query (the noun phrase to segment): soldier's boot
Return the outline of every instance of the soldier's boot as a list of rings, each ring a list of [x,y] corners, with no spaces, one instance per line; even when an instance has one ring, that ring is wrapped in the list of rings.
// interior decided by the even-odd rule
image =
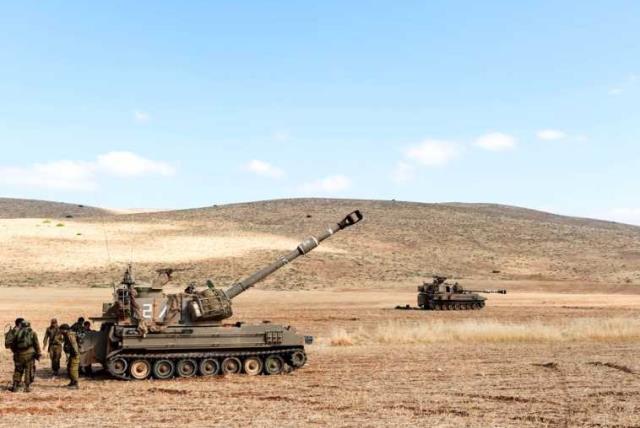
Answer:
[[[57,371],[59,370],[52,370],[52,376],[57,377],[59,372]]]
[[[66,386],[70,389],[79,389],[79,386],[77,381],[73,381],[73,380]]]
[[[27,393],[31,392],[32,388],[31,390],[30,384],[26,384],[24,388],[24,392]]]
[[[9,391],[14,392],[18,392],[20,388],[20,382],[18,382],[14,381],[12,386],[9,389]]]

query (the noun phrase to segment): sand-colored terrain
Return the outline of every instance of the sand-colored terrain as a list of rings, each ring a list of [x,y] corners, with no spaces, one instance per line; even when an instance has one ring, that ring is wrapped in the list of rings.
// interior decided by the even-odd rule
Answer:
[[[493,205],[432,204],[314,199],[261,202],[181,211],[118,215],[100,210],[86,217],[63,215],[69,207],[11,200],[11,209],[0,215],[0,322],[7,325],[17,316],[27,316],[41,335],[52,315],[64,321],[99,314],[102,302],[110,300],[111,284],[118,281],[125,265],[133,260],[138,280],[151,280],[154,269],[167,266],[182,268],[166,291],[183,289],[185,283],[212,278],[221,287],[245,276],[356,207],[363,210],[367,221],[332,238],[307,257],[297,260],[234,301],[234,320],[290,324],[317,339],[308,349],[310,363],[294,373],[279,376],[199,378],[164,381],[122,382],[101,375],[83,380],[81,392],[64,389],[65,379],[51,379],[48,359],[39,362],[36,388],[30,395],[7,392],[12,369],[10,352],[0,351],[0,426],[510,426],[640,427],[640,228]],[[396,304],[415,304],[415,287],[432,273],[454,274],[466,287],[509,289],[508,295],[489,295],[488,306],[481,311],[439,312],[393,310]]]
[[[316,343],[309,347],[309,364],[292,374],[269,377],[238,376],[161,381],[123,382],[99,376],[82,382],[81,392],[65,390],[65,379],[51,379],[47,360],[40,362],[36,389],[27,397],[24,393],[14,394],[0,388],[0,426],[174,426],[409,426],[640,426],[640,329],[621,337],[538,336],[541,325],[550,331],[561,331],[576,323],[598,330],[615,318],[639,326],[640,295],[619,295],[610,300],[606,295],[517,293],[493,298],[485,310],[468,312],[437,312],[397,311],[389,308],[414,298],[411,292],[367,291],[254,291],[237,299],[235,318],[257,323],[264,319],[295,325],[302,333],[315,335]],[[27,314],[41,332],[52,315],[67,321],[97,311],[109,296],[109,289],[30,289],[27,296],[21,288],[0,289],[0,311],[6,324],[15,314]],[[371,334],[370,341],[332,346],[332,341],[345,333],[351,338],[391,325],[397,329],[395,339]],[[442,322],[453,329],[471,321],[479,325],[481,338],[474,340],[472,331],[442,336]],[[0,356],[0,376],[8,385],[11,369],[9,352],[3,350]],[[525,334],[493,340],[511,326],[521,326]],[[420,339],[436,334],[438,341],[408,340],[403,325]],[[490,335],[481,327],[491,325]]]
[[[211,236],[191,233],[190,226],[177,223],[165,223],[156,225],[142,222],[83,222],[73,221],[55,222],[39,219],[0,220],[0,241],[3,245],[3,265],[13,272],[27,274],[31,272],[47,272],[51,273],[89,271],[97,266],[124,265],[128,263],[152,263],[170,265],[175,264],[196,263],[213,258],[222,259],[238,257],[260,251],[286,251],[294,248],[299,242],[291,238],[264,233],[224,232]],[[316,251],[338,253],[345,251],[332,249],[328,246],[322,246]]]
[[[572,291],[640,293],[640,227],[593,220],[566,217],[512,207],[468,204],[424,204],[388,201],[296,199],[229,205],[190,210],[119,215],[102,212],[98,216],[66,219],[61,209],[59,217],[0,219],[0,256],[5,270],[0,279],[0,286],[109,286],[129,262],[135,262],[140,279],[150,279],[155,268],[171,266],[190,269],[181,276],[182,281],[201,281],[208,276],[223,285],[236,280],[267,263],[308,235],[316,233],[357,207],[365,213],[366,221],[327,243],[312,256],[299,261],[263,283],[262,287],[291,289],[354,288],[391,288],[412,286],[435,273],[492,283],[534,284],[542,291],[552,291],[570,282]],[[15,207],[11,212],[28,210],[13,199]]]

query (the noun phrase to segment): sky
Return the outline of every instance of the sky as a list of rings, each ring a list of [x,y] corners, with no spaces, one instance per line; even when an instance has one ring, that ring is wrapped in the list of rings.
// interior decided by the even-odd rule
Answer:
[[[510,204],[558,213],[640,223],[640,1],[536,1],[338,1],[304,2],[224,1],[0,2],[0,196],[68,201],[114,208],[183,208],[244,201],[309,196],[443,202],[480,202]]]

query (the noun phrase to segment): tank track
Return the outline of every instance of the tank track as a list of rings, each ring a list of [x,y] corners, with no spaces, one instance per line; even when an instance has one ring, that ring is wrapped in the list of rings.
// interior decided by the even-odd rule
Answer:
[[[275,350],[255,351],[204,352],[173,352],[167,353],[161,352],[139,353],[129,353],[125,351],[116,351],[107,357],[105,367],[111,376],[117,379],[124,380],[131,380],[133,379],[128,370],[131,362],[139,359],[149,361],[152,367],[155,360],[171,360],[175,363],[180,360],[191,359],[198,361],[209,358],[218,360],[220,363],[224,358],[231,357],[245,359],[248,357],[267,357],[273,355],[282,356],[285,363],[282,372],[290,372],[302,367],[306,361],[306,354],[303,348],[295,347]],[[114,371],[114,367],[113,362],[123,358],[127,361],[127,369],[124,374],[120,374]],[[297,366],[291,363],[291,355],[297,351],[302,352],[305,358],[303,362]],[[222,375],[219,369],[215,376]],[[152,378],[154,377],[151,373],[148,377]],[[201,375],[198,370],[197,376]],[[175,378],[180,375],[174,374]]]
[[[409,305],[403,306],[399,305],[394,309],[403,310],[432,310],[436,311],[445,310],[478,310],[484,308],[485,304],[484,302],[446,302],[438,303],[432,302],[431,304],[423,307],[413,307]]]

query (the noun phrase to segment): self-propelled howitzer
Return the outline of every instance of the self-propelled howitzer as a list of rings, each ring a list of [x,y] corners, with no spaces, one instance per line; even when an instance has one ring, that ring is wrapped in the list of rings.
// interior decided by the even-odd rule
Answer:
[[[294,250],[224,290],[214,287],[210,280],[203,288],[190,284],[183,293],[167,294],[161,289],[171,279],[172,269],[158,270],[158,278],[150,285],[136,283],[130,267],[126,272],[120,285],[114,289],[114,301],[103,304],[103,316],[91,318],[102,323],[100,331],[86,333],[82,339],[81,352],[81,365],[102,364],[112,376],[123,379],[145,379],[152,376],[159,379],[205,375],[244,373],[249,375],[274,374],[303,367],[307,359],[304,346],[312,342],[312,337],[297,334],[295,328],[266,322],[256,325],[248,325],[241,322],[226,324],[222,322],[232,316],[232,299],[239,295],[295,259],[312,251],[323,241],[339,231],[362,221],[363,215],[356,210],[317,236],[304,239]]]
[[[435,275],[431,283],[424,282],[423,285],[417,287],[418,294],[417,299],[418,306],[415,308],[409,305],[403,306],[397,306],[396,309],[413,309],[436,310],[459,310],[482,309],[485,305],[487,298],[477,293],[492,293],[505,294],[508,292],[504,289],[498,289],[472,290],[463,288],[458,282],[452,283],[446,282],[447,277]]]
[[[440,310],[457,310],[480,309],[485,306],[486,298],[477,293],[493,293],[506,294],[506,290],[502,289],[498,290],[468,290],[463,288],[458,282],[450,283],[446,282],[447,277],[438,276],[434,276],[432,283],[426,283],[418,287],[418,307],[423,309]]]

